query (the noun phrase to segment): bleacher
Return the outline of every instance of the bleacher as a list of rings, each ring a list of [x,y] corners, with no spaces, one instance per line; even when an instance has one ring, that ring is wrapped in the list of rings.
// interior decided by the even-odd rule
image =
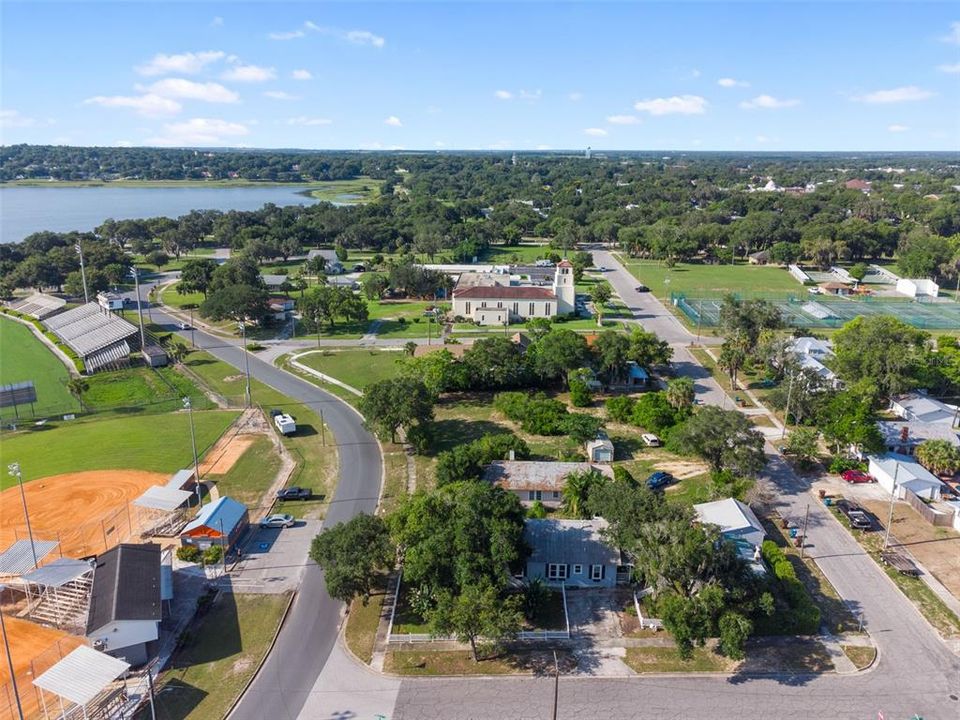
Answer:
[[[8,308],[37,319],[42,320],[58,313],[65,306],[66,302],[64,299],[40,293],[35,293],[25,298],[17,299],[6,304]]]

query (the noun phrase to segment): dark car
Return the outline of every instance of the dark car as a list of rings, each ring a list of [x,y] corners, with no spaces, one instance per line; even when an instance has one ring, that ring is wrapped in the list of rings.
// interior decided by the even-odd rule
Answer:
[[[282,490],[277,493],[277,500],[306,500],[310,499],[312,495],[312,491],[308,488],[294,487],[290,487]]]
[[[655,490],[666,486],[674,482],[675,478],[668,472],[659,471],[652,474],[647,478],[646,483],[651,490]]]
[[[863,530],[868,530],[872,529],[873,525],[871,517],[859,506],[844,499],[842,499],[835,504],[839,510],[848,520],[853,528]]]
[[[636,292],[641,293],[648,292],[649,288],[645,285],[641,284],[637,286],[636,285],[635,290]]]

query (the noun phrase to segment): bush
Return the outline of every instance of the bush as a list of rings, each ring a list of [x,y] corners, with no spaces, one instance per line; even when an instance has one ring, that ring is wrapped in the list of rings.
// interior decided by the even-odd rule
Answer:
[[[511,434],[502,433],[483,437],[466,445],[461,445],[439,454],[436,467],[436,478],[438,486],[465,480],[478,480],[481,476],[483,467],[495,461],[508,459],[512,450],[516,459],[529,459],[530,451],[525,441]]]
[[[222,545],[212,545],[203,552],[203,560],[205,564],[211,565],[219,563],[223,560],[224,552]]]
[[[628,396],[618,396],[606,400],[606,409],[610,418],[616,421],[624,423],[630,422],[635,403],[634,399]]]
[[[191,545],[184,545],[176,549],[176,555],[177,559],[183,562],[188,562],[195,563],[200,561],[202,554],[200,549]]]
[[[780,630],[785,634],[815,635],[819,632],[821,617],[820,609],[815,605],[806,589],[796,576],[794,568],[781,548],[771,541],[765,540],[761,547],[761,553],[764,559],[772,568],[783,595],[790,607],[790,613]]]
[[[510,419],[519,422],[523,417],[528,400],[528,396],[522,392],[502,392],[495,395],[493,404],[496,410],[500,411]]]
[[[547,509],[541,501],[537,500],[531,504],[527,511],[527,518],[534,519],[543,519],[547,517]]]
[[[829,472],[836,474],[852,469],[866,471],[867,469],[867,464],[854,458],[846,456],[839,455],[832,458],[829,468]]]
[[[429,453],[432,447],[434,439],[432,428],[426,424],[419,424],[411,427],[406,430],[406,440],[413,448],[415,453],[419,455],[425,455]]]
[[[571,404],[576,407],[585,407],[590,405],[592,401],[592,394],[586,384],[581,380],[570,380],[570,386]]]

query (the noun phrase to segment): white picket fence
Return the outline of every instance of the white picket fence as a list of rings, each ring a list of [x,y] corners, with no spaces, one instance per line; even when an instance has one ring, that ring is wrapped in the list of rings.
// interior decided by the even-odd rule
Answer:
[[[648,628],[656,630],[660,630],[664,628],[662,620],[654,618],[644,618],[638,599],[652,593],[652,588],[647,588],[639,592],[639,595],[634,591],[634,598],[635,608],[640,624],[641,629]]]

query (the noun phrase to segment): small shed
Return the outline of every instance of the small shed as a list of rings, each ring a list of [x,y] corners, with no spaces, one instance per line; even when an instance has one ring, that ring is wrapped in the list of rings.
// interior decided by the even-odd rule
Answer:
[[[246,506],[225,495],[217,500],[202,507],[194,519],[183,528],[180,535],[181,542],[186,545],[193,545],[203,550],[215,545],[223,545],[227,552],[243,534],[249,524],[249,514]]]
[[[169,361],[169,357],[164,349],[157,345],[147,345],[142,350],[142,354],[145,360],[150,367],[163,367],[167,365]]]
[[[749,264],[760,265],[766,265],[770,260],[770,253],[766,250],[761,250],[748,255],[748,260]]]
[[[628,361],[626,369],[625,379],[621,382],[611,384],[611,388],[622,389],[640,388],[645,387],[649,384],[650,377],[648,372],[635,361]]]
[[[824,294],[840,296],[847,296],[852,293],[852,289],[850,285],[838,282],[827,282],[821,284],[819,287]]]
[[[586,450],[589,461],[599,463],[609,463],[613,462],[614,456],[614,448],[613,444],[605,433],[600,432],[595,439],[591,440],[586,443]]]

